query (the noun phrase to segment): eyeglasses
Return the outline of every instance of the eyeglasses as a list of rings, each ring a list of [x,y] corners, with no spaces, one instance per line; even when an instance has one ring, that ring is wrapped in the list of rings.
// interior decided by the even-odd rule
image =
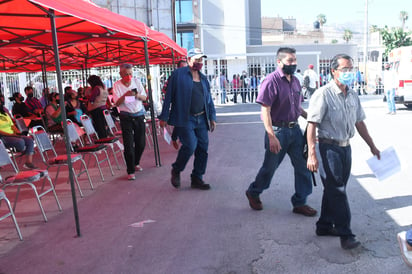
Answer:
[[[351,68],[346,67],[344,68],[339,68],[335,69],[338,70],[342,72],[354,72],[354,68],[353,67]]]

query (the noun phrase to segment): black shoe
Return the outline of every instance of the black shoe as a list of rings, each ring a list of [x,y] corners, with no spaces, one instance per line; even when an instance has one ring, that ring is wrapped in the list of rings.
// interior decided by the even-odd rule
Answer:
[[[360,247],[360,242],[356,240],[357,239],[353,236],[348,236],[350,237],[341,237],[340,242],[341,240],[341,247],[344,249],[348,249],[346,250],[357,248],[359,245]]]
[[[180,187],[180,172],[178,172],[173,169],[172,168],[171,175],[171,183],[173,187],[178,188]]]
[[[325,229],[321,229],[317,228],[316,231],[316,235],[319,236],[339,236],[338,231],[334,228]]]
[[[249,204],[252,209],[257,210],[262,210],[263,208],[262,202],[260,201],[259,197],[254,197],[247,191],[246,190],[246,195],[249,201]]]
[[[210,185],[205,183],[204,181],[194,176],[192,176],[191,179],[191,188],[196,189],[204,190],[208,190],[210,189]]]

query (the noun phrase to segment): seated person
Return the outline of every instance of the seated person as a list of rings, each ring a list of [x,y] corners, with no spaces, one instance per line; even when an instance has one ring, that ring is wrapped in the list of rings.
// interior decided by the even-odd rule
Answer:
[[[29,112],[34,114],[38,116],[42,115],[43,111],[43,108],[41,102],[35,97],[34,96],[33,89],[31,86],[27,86],[24,90],[27,97],[26,98],[25,103],[27,106],[29,110]]]
[[[48,97],[49,103],[45,109],[45,114],[47,123],[47,127],[49,132],[63,132],[63,129],[61,123],[62,121],[61,108],[59,105],[59,94],[54,92],[49,94],[49,99]]]
[[[66,107],[67,118],[75,122],[81,126],[81,123],[80,116],[88,112],[86,108],[82,102],[78,100],[77,94],[74,90],[70,89],[65,93],[65,97]]]
[[[22,135],[14,124],[12,119],[9,114],[8,110],[4,106],[4,98],[3,94],[0,94],[0,137],[4,144],[6,148],[13,148],[19,152],[23,152],[26,156],[26,161],[23,168],[30,169],[38,169],[33,163],[34,145],[33,139],[30,137]]]
[[[24,97],[19,93],[17,92],[12,94],[14,95],[8,99],[13,100],[15,100],[14,104],[12,108],[12,113],[14,117],[16,117],[20,116],[26,119],[30,119],[31,120],[29,125],[28,126],[29,128],[35,126],[39,125],[43,126],[43,124],[41,118],[30,111],[26,104],[24,102]]]

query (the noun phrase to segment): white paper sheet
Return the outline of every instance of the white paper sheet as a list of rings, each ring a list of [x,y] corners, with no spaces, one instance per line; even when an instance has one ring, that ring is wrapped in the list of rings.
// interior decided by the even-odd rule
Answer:
[[[162,129],[164,130],[164,132],[163,136],[165,141],[170,145],[172,140],[171,136],[167,130],[166,128]]]
[[[381,158],[379,161],[376,156],[374,156],[366,161],[367,163],[374,174],[377,178],[377,179],[381,181],[387,178],[400,171],[401,169],[400,161],[398,157],[394,148],[390,147],[380,153]]]
[[[125,102],[128,103],[132,103],[136,101],[136,100],[135,96],[125,96]]]

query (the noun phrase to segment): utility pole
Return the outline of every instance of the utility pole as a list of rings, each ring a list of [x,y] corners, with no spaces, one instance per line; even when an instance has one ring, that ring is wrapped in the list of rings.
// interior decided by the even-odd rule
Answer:
[[[364,71],[365,83],[366,81],[367,73],[367,69],[368,51],[368,0],[365,0],[365,5],[364,24],[364,38],[363,57]]]

